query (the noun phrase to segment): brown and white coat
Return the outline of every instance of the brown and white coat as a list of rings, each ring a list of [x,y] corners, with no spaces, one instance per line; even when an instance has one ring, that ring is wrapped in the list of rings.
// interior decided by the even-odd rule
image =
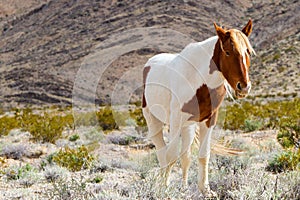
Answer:
[[[212,130],[216,122],[218,111],[226,93],[226,85],[230,85],[237,98],[243,98],[249,93],[251,86],[248,74],[250,65],[250,56],[254,51],[249,42],[248,37],[252,30],[252,23],[251,19],[242,31],[234,29],[225,30],[215,24],[217,35],[201,42],[189,44],[178,54],[159,54],[149,59],[144,68],[144,77],[143,111],[149,130],[149,137],[156,146],[158,160],[161,167],[165,172],[166,179],[167,179],[174,163],[180,156],[183,173],[183,183],[187,186],[187,175],[191,160],[190,151],[191,145],[194,139],[197,126],[200,126],[200,132],[197,136],[199,141],[199,161],[198,184],[200,190],[207,195],[213,194],[208,185],[208,162],[210,154],[210,141]],[[167,145],[164,139],[162,130],[164,124],[169,125],[169,132],[170,140]]]

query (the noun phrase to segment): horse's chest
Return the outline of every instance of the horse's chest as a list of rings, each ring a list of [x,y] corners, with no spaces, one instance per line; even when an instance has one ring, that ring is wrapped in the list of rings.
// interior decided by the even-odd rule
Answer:
[[[200,122],[207,119],[210,119],[212,116],[218,109],[223,100],[226,93],[226,90],[224,85],[222,85],[216,88],[212,89],[208,88],[205,84],[201,86],[201,87],[197,89],[196,93],[188,102],[184,104],[182,108],[182,112],[188,113],[192,116],[187,120]]]

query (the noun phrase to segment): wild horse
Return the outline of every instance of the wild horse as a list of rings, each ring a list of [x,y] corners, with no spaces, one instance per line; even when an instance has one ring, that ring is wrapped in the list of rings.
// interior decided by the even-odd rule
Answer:
[[[249,79],[250,56],[255,53],[248,39],[249,36],[252,31],[252,20],[249,20],[246,26],[240,31],[236,29],[225,30],[214,23],[214,25],[217,35],[201,42],[188,44],[179,54],[172,54],[164,53],[156,55],[148,60],[144,67],[143,76],[144,80],[143,109],[143,113],[147,123],[149,132],[149,136],[156,147],[158,160],[161,168],[164,172],[167,181],[172,167],[178,158],[180,158],[183,176],[183,184],[187,186],[188,171],[191,161],[191,147],[194,137],[198,137],[199,145],[198,162],[199,160],[198,182],[198,186],[201,192],[207,196],[213,196],[216,194],[209,189],[208,174],[208,165],[210,154],[210,140],[213,128],[215,126],[219,107],[230,87],[234,91],[234,95],[238,98],[244,98],[249,92],[251,88],[251,83]],[[167,144],[164,140],[162,128],[165,123],[169,126],[169,134],[170,140]],[[194,134],[197,126],[200,128],[199,134]]]

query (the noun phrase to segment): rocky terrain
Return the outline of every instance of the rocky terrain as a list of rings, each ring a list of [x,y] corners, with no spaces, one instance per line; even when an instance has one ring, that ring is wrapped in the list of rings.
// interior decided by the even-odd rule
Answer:
[[[118,0],[31,0],[26,2],[15,0],[11,1],[2,0],[0,4],[0,72],[1,79],[0,102],[2,106],[30,105],[46,105],[53,104],[68,105],[72,103],[74,87],[80,69],[86,67],[87,58],[102,50],[123,47],[130,49],[130,45],[134,42],[143,41],[150,45],[153,37],[138,37],[132,33],[124,36],[124,32],[140,28],[146,29],[150,27],[172,30],[185,35],[188,39],[182,41],[168,36],[170,41],[166,42],[166,36],[155,36],[155,41],[161,39],[161,44],[168,44],[166,49],[158,45],[154,47],[146,45],[120,55],[111,62],[93,82],[94,86],[92,91],[84,93],[89,89],[82,88],[81,98],[99,104],[106,104],[110,102],[113,92],[116,88],[132,84],[127,81],[118,82],[127,72],[137,71],[129,76],[131,82],[139,83],[131,94],[131,101],[140,100],[140,90],[141,77],[139,71],[150,56],[156,53],[164,51],[177,52],[192,40],[199,41],[214,35],[213,21],[229,28],[241,28],[251,17],[254,22],[254,30],[250,39],[257,53],[252,62],[253,96],[259,96],[285,98],[299,96],[300,89],[299,76],[299,18],[300,4],[298,0],[288,1],[237,0],[219,1],[165,1],[155,0],[151,1],[131,0],[126,1]],[[122,35],[126,38],[114,43],[111,38],[116,38]],[[97,74],[97,67],[89,74]]]
[[[131,0],[0,0],[0,180],[0,200],[21,199],[190,199],[203,199],[197,188],[197,151],[194,144],[192,152],[193,162],[191,167],[188,188],[183,189],[181,185],[181,172],[179,162],[174,169],[171,178],[171,185],[167,188],[161,185],[157,175],[159,168],[154,148],[146,136],[146,129],[137,123],[142,121],[138,111],[138,122],[130,117],[126,106],[120,106],[118,111],[126,110],[126,115],[102,116],[100,121],[89,108],[79,107],[80,113],[73,109],[59,107],[73,104],[75,108],[87,103],[101,105],[135,102],[141,99],[142,67],[149,57],[160,52],[177,52],[190,42],[203,40],[216,34],[213,25],[214,21],[227,28],[242,28],[251,17],[255,27],[250,40],[257,54],[252,60],[251,77],[253,84],[251,95],[243,101],[259,100],[262,105],[271,100],[289,100],[295,97],[295,101],[287,101],[267,107],[246,105],[245,109],[238,112],[237,108],[242,106],[233,107],[231,122],[242,121],[230,130],[224,130],[225,111],[220,112],[220,122],[214,132],[214,138],[220,145],[243,150],[241,156],[233,157],[212,155],[209,167],[211,188],[218,193],[218,199],[300,199],[300,170],[290,170],[276,174],[265,169],[276,155],[290,155],[279,143],[276,137],[283,127],[280,120],[289,120],[290,126],[287,130],[291,130],[295,135],[299,132],[298,107],[290,104],[299,103],[300,89],[299,68],[300,12],[300,3],[296,0],[276,0],[272,1],[256,0],[192,1],[188,0],[172,1],[153,0],[149,1]],[[123,120],[119,129],[104,131],[98,124],[101,120],[111,124],[108,120]],[[14,107],[37,106],[27,117],[20,117],[22,110],[14,110]],[[53,158],[64,150],[66,163],[76,162],[66,167],[64,162]],[[35,139],[37,133],[45,137],[56,137],[54,142]],[[84,146],[89,153],[73,152]],[[71,120],[70,116],[78,119],[66,124],[65,120]],[[266,111],[267,115],[262,115],[259,109]],[[50,109],[48,105],[61,105]],[[88,162],[91,154],[93,162]],[[81,168],[74,170],[73,165]],[[79,165],[83,159],[84,165]],[[131,109],[137,108],[132,104]]]

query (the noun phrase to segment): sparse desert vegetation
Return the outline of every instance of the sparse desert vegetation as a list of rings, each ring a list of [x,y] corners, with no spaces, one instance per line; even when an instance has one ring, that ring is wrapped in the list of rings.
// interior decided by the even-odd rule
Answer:
[[[214,141],[221,145],[242,150],[241,156],[231,156],[212,155],[209,167],[210,187],[219,194],[217,199],[227,199],[300,200],[300,101],[299,56],[300,52],[299,37],[299,1],[281,0],[182,1],[138,0],[133,1],[115,0],[75,0],[1,0],[0,5],[0,164],[0,200],[23,199],[39,199],[71,200],[75,199],[122,200],[203,199],[197,188],[197,176],[196,149],[193,145],[192,154],[193,160],[188,181],[190,187],[182,188],[181,181],[180,163],[176,163],[169,187],[165,187],[159,177],[159,168],[153,144],[148,140],[146,123],[142,113],[141,102],[135,102],[141,99],[142,85],[142,72],[131,74],[126,80],[119,80],[131,72],[141,68],[149,57],[161,52],[178,52],[192,40],[201,41],[215,34],[213,21],[227,28],[239,27],[252,17],[254,25],[250,40],[257,54],[251,60],[250,76],[252,83],[251,95],[241,101],[233,102],[227,99],[220,112],[218,124],[214,132]],[[99,59],[89,61],[89,56],[102,48],[122,49],[143,41],[147,46],[126,53],[115,60],[98,77]],[[83,78],[79,97],[96,104],[96,111],[83,107],[73,112],[72,108],[75,82],[78,73],[84,66],[88,68],[93,65],[98,66]],[[131,85],[137,90],[130,94],[131,105],[119,109],[110,106],[113,92],[121,93]],[[136,28],[170,30],[187,37],[187,41],[182,41],[176,37],[154,32],[144,38],[135,32]],[[94,76],[95,91],[91,92],[85,84]],[[133,31],[129,38],[119,38],[125,31]],[[166,39],[173,39],[166,44]]]
[[[1,125],[0,129],[2,134],[0,140],[1,188],[11,188],[1,192],[6,199],[15,198],[31,198],[30,194],[34,193],[34,197],[40,199],[168,199],[201,199],[196,183],[197,178],[195,158],[190,171],[189,188],[183,189],[181,185],[181,172],[178,163],[171,178],[171,185],[167,188],[160,184],[158,163],[156,159],[155,150],[146,137],[145,122],[141,114],[141,109],[133,105],[128,113],[113,110],[109,107],[100,108],[93,114],[89,112],[80,113],[84,116],[96,115],[96,120],[91,124],[83,122],[81,116],[76,124],[69,108],[55,108],[43,110],[23,109],[14,109],[3,114],[1,119],[8,119],[14,126]],[[299,198],[300,184],[299,122],[296,116],[300,115],[299,104],[300,100],[296,98],[291,101],[272,102],[268,103],[247,102],[229,105],[223,108],[223,114],[224,130],[217,127],[215,139],[224,146],[243,149],[244,155],[233,157],[213,155],[211,159],[210,172],[210,187],[217,192],[219,199],[295,199]],[[123,118],[122,126],[117,125],[113,113],[117,113],[118,121]],[[108,124],[112,124],[112,129],[103,126],[102,120]],[[192,157],[196,157],[197,153],[194,149]],[[130,124],[127,118],[122,116],[130,116]]]

